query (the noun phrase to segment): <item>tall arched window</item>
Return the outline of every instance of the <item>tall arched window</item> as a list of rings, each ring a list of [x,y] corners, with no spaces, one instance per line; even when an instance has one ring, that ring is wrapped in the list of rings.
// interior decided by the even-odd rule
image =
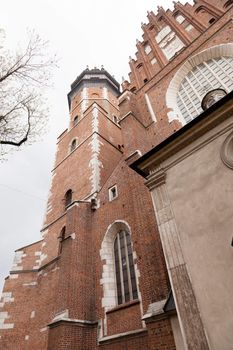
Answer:
[[[72,190],[70,189],[66,192],[65,197],[65,208],[72,203]]]
[[[114,242],[115,271],[117,291],[117,299],[118,305],[138,298],[137,286],[136,281],[135,271],[133,257],[130,234],[126,230],[121,230],[117,235]]]

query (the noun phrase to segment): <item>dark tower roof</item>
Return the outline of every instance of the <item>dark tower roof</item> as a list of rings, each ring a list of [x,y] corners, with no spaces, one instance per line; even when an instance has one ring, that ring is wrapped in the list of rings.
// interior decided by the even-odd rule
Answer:
[[[107,72],[104,68],[99,69],[97,68],[92,69],[86,68],[75,80],[71,85],[71,90],[68,95],[68,99],[69,105],[70,106],[72,95],[81,87],[90,86],[90,83],[96,83],[100,84],[102,82],[109,86],[113,91],[115,91],[116,95],[120,95],[120,84],[116,81],[114,77]]]

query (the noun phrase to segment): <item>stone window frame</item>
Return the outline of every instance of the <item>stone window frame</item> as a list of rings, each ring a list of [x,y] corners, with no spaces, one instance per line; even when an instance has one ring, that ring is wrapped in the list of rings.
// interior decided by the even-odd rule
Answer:
[[[118,197],[118,191],[117,184],[114,185],[108,189],[109,198],[109,202],[110,202],[114,200]]]
[[[171,110],[168,114],[169,123],[174,120],[179,120],[185,126],[186,122],[179,110],[177,103],[177,94],[179,90],[181,83],[185,77],[193,68],[202,63],[211,59],[217,58],[222,56],[227,57],[233,57],[233,43],[225,43],[227,44],[222,44],[211,47],[206,49],[187,59],[187,60],[176,73],[170,82],[165,96],[166,104],[167,108]]]
[[[117,295],[117,288],[115,272],[114,249],[114,242],[117,235],[121,230],[126,230],[130,235],[132,237],[131,229],[129,225],[126,221],[122,220],[117,220],[108,226],[108,227],[101,245],[100,254],[101,260],[103,264],[102,275],[100,280],[100,284],[103,289],[102,306],[106,312],[118,306]],[[140,273],[136,261],[135,261],[137,256],[133,246],[133,242],[131,237],[131,242],[134,262],[135,274],[138,296],[138,300],[141,301],[141,295],[139,285],[139,281]]]

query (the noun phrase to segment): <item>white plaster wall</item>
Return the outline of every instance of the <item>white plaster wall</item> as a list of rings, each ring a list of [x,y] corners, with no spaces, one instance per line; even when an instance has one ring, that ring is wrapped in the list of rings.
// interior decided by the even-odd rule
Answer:
[[[232,301],[233,281],[233,248],[231,244],[233,233],[233,171],[223,164],[220,157],[220,148],[227,135],[228,131],[181,161],[168,170],[166,182],[180,237],[183,252],[203,322],[212,350],[228,350],[233,349],[233,305]],[[204,136],[197,143],[204,141]],[[219,132],[220,127],[214,131]]]

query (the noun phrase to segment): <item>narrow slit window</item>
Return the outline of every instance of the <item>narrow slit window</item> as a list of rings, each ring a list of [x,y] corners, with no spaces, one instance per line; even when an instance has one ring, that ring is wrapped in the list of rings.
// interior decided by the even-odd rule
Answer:
[[[77,124],[79,119],[78,116],[75,116],[74,121],[73,119],[74,126]]]
[[[70,189],[66,192],[65,197],[65,210],[66,208],[66,207],[72,203],[72,190]]]
[[[118,119],[114,114],[113,119],[114,123],[118,124]]]
[[[61,231],[59,237],[60,242],[59,243],[59,254],[61,254],[62,250],[62,242],[64,241],[66,233],[66,227],[64,226]]]
[[[70,148],[70,152],[74,151],[77,145],[77,143],[76,139],[74,139],[71,144]]]

